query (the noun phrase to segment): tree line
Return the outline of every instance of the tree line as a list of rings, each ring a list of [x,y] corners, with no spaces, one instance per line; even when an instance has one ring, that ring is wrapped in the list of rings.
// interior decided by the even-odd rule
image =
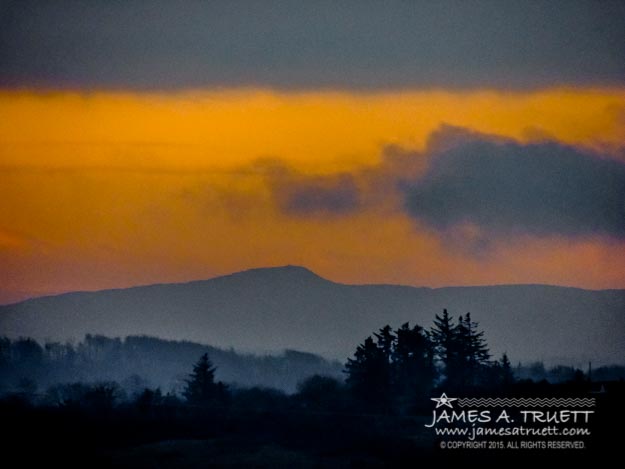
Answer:
[[[51,342],[40,343],[30,338],[11,339],[0,337],[0,394],[18,391],[43,393],[49,387],[72,382],[91,383],[116,381],[127,394],[132,395],[146,387],[161,388],[164,393],[181,393],[190,365],[206,352],[218,368],[217,378],[240,387],[261,386],[275,388],[290,393],[295,392],[299,382],[312,374],[322,374],[337,377],[342,375],[342,363],[325,359],[317,355],[288,349],[278,354],[257,355],[222,349],[192,342],[167,340],[146,336],[129,336],[123,339],[87,334],[81,341],[71,343]]]
[[[352,358],[348,358],[344,370],[346,377],[344,383],[332,377],[313,376],[301,382],[293,402],[311,409],[339,411],[364,411],[378,413],[409,414],[418,413],[429,408],[431,396],[442,390],[458,395],[479,395],[504,394],[513,389],[523,392],[523,386],[527,387],[528,381],[518,383],[506,352],[497,360],[493,359],[482,331],[468,312],[454,320],[445,309],[442,314],[435,316],[433,326],[429,329],[407,323],[396,329],[386,325],[365,339],[357,348]],[[195,365],[186,385],[183,395],[187,403],[197,405],[211,405],[228,402],[230,394],[226,385],[215,380],[215,368],[205,353]],[[572,380],[582,381],[586,378],[578,369]]]
[[[409,411],[432,395],[434,388],[441,388],[451,392],[469,392],[475,389],[502,390],[514,382],[514,378],[509,359],[505,353],[500,360],[492,360],[484,335],[469,313],[460,317],[455,321],[445,309],[441,315],[435,316],[433,327],[428,330],[418,325],[411,327],[407,322],[394,331],[389,324],[367,338],[357,349],[353,358],[348,359],[345,369],[347,376],[346,383],[354,398],[370,409],[381,411]]]
[[[39,393],[38,403],[42,405],[108,411],[117,406],[131,406],[145,413],[183,407],[208,409],[227,408],[263,410],[289,409],[400,414],[414,414],[429,410],[431,397],[443,391],[454,395],[480,395],[537,393],[554,391],[546,380],[536,383],[520,373],[546,371],[536,364],[528,368],[517,367],[513,369],[505,352],[499,359],[493,359],[484,334],[469,313],[454,319],[445,309],[441,315],[436,315],[431,328],[405,323],[395,330],[388,324],[359,343],[352,357],[347,359],[343,370],[345,379],[313,372],[300,382],[295,393],[289,395],[283,391],[266,387],[227,385],[224,380],[217,379],[217,368],[211,360],[211,349],[192,347],[185,356],[190,359],[190,352],[202,352],[191,368],[189,359],[186,366],[192,370],[181,378],[181,386],[165,391],[159,386],[151,386],[138,378],[130,388],[111,380],[92,382],[81,381],[79,376],[70,376],[72,369],[67,370],[68,382],[50,385],[44,394]],[[21,368],[46,372],[46,358],[76,365],[83,359],[87,365],[98,360],[110,361],[112,368],[132,352],[134,363],[138,360],[156,367],[167,353],[160,348],[158,339],[130,337],[125,342],[96,336],[89,336],[78,347],[54,345],[43,348],[31,339],[20,339],[14,342],[0,338],[0,373]],[[581,383],[588,379],[580,369],[557,367],[551,370],[554,376],[565,376],[567,381]],[[13,395],[33,400],[37,384],[24,375]],[[624,375],[622,366],[596,370],[595,376],[619,372]],[[297,357],[310,365],[319,364],[305,354]]]

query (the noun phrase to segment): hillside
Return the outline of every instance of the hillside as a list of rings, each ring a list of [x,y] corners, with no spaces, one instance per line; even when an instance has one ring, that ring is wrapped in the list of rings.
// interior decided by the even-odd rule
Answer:
[[[86,333],[119,336],[143,334],[168,339],[193,341],[223,348],[233,347],[238,350],[260,352],[295,349],[344,360],[367,335],[387,323],[396,326],[408,321],[429,327],[434,316],[446,308],[455,316],[469,311],[486,332],[486,338],[495,355],[507,351],[513,361],[541,360],[582,365],[587,359],[597,363],[621,363],[625,355],[625,343],[621,340],[625,326],[625,290],[596,291],[541,285],[429,288],[386,285],[347,285],[331,282],[302,267],[287,266],[276,268],[255,269],[212,279],[179,284],[163,284],[93,292],[79,292],[32,299],[16,304],[0,306],[0,334],[11,337],[28,336],[43,340],[81,339]]]

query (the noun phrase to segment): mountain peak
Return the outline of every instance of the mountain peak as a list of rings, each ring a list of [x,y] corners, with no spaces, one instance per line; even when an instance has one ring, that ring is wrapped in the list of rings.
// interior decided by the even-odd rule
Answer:
[[[265,279],[307,281],[319,281],[330,282],[307,268],[302,266],[292,265],[285,265],[283,266],[255,268],[231,274],[221,278],[242,277],[257,280]]]
[[[313,276],[321,278],[321,277],[309,269],[303,266],[295,265],[288,264],[288,265],[272,267],[257,269],[260,270],[271,271],[276,272],[280,272],[291,275],[296,275]]]

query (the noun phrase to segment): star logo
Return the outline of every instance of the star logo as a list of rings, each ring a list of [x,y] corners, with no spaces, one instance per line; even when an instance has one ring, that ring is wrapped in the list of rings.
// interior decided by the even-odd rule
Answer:
[[[457,400],[457,398],[451,398],[447,397],[446,393],[442,393],[441,397],[439,398],[431,398],[431,400],[437,403],[436,408],[438,408],[442,406],[446,406],[450,408],[453,408],[451,402]]]

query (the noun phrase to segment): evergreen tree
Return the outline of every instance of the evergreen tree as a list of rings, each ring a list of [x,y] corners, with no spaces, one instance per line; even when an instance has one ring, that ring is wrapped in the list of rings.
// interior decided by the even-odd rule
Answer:
[[[445,377],[444,385],[453,389],[476,385],[481,381],[484,369],[489,363],[490,355],[484,337],[484,333],[478,329],[478,323],[472,321],[470,313],[458,318],[457,324],[453,324],[451,317],[445,309],[442,316],[436,315],[431,333],[431,337],[435,348],[435,355]]]
[[[417,325],[412,328],[406,323],[396,330],[396,343],[392,354],[393,374],[393,384],[395,399],[400,410],[411,410],[420,399],[430,394],[435,375],[433,347],[429,335],[423,328]]]
[[[358,346],[353,358],[348,359],[346,367],[348,389],[356,399],[370,410],[381,411],[389,411],[393,407],[402,412],[413,410],[419,397],[427,396],[432,387],[435,374],[433,347],[428,334],[421,326],[411,328],[407,323],[395,331],[388,325],[374,334],[375,340],[371,337],[367,338],[364,343]]]
[[[469,366],[473,369],[477,369],[481,366],[488,365],[491,356],[488,347],[484,338],[484,332],[478,329],[478,323],[471,320],[470,313],[466,313],[464,320],[464,328],[466,331],[466,338],[467,342],[465,347]]]
[[[432,328],[430,333],[434,344],[436,357],[445,367],[453,359],[455,335],[455,327],[452,323],[452,320],[448,313],[447,309],[444,309],[442,317],[437,314],[434,320],[434,327]]]
[[[501,381],[503,386],[506,387],[514,382],[514,375],[512,369],[511,364],[506,353],[504,353],[501,360]]]
[[[348,359],[345,371],[348,375],[346,382],[349,389],[358,402],[371,410],[383,411],[388,409],[390,397],[390,366],[383,347],[377,344],[370,335],[362,344],[358,346],[353,358]]]
[[[434,348],[435,358],[445,377],[445,382],[447,385],[456,383],[458,380],[458,375],[462,369],[459,346],[457,326],[453,324],[451,316],[448,313],[447,309],[444,309],[442,316],[436,315],[434,321],[434,327],[430,330],[430,335]]]
[[[184,397],[188,403],[198,405],[204,405],[213,402],[222,397],[225,390],[223,383],[216,383],[214,377],[215,368],[209,358],[207,353],[204,353],[196,364],[194,365],[193,370],[186,382],[186,386],[183,392]]]
[[[408,322],[395,331],[387,325],[374,334],[375,339],[370,336],[357,349],[353,358],[348,359],[345,369],[347,375],[347,388],[354,398],[371,410],[388,411],[393,408],[401,412],[414,410],[417,403],[430,394],[437,374],[437,366],[443,373],[445,387],[456,390],[485,383],[498,383],[502,367],[498,362],[492,363],[484,335],[468,313],[455,324],[445,309],[442,316],[436,315],[433,328],[429,332],[417,325],[411,328]],[[504,368],[511,375],[509,360]]]
[[[386,326],[380,329],[378,333],[374,333],[377,340],[377,344],[385,359],[387,363],[391,364],[395,345],[396,338],[390,325],[386,325]]]
[[[484,332],[478,330],[478,323],[473,321],[469,312],[464,317],[460,316],[455,331],[455,337],[458,354],[453,384],[462,387],[479,385],[485,376],[489,364],[490,354],[484,336]]]

